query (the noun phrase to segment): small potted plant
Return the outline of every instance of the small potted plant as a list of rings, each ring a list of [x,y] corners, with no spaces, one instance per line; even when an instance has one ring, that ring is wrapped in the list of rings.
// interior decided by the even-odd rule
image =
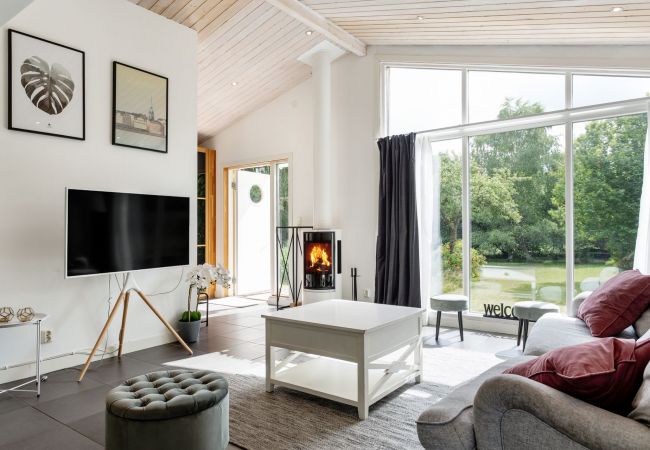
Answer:
[[[203,264],[194,268],[188,273],[186,281],[190,283],[188,291],[187,308],[182,314],[178,323],[180,335],[184,341],[191,343],[197,342],[199,338],[200,327],[201,323],[201,313],[198,309],[198,295],[206,292],[209,286],[214,285],[219,285],[229,289],[231,277],[228,271],[220,265],[216,267],[209,264]],[[192,310],[192,290],[196,289],[197,293],[195,306]]]

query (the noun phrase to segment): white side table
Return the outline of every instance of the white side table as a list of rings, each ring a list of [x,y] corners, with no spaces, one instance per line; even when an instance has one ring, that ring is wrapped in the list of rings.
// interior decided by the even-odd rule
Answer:
[[[36,331],[36,375],[35,379],[31,379],[18,385],[8,389],[0,390],[0,394],[12,391],[19,392],[35,392],[40,398],[41,378],[40,364],[41,360],[41,322],[47,319],[47,314],[37,313],[32,320],[24,322],[19,321],[15,318],[8,322],[0,323],[0,330],[8,328],[26,326],[31,325],[35,325]],[[19,389],[21,388],[35,382],[37,386],[36,390],[30,389]]]

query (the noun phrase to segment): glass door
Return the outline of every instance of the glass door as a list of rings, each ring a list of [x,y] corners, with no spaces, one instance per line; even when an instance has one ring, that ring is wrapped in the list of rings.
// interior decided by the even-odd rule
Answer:
[[[289,166],[287,161],[275,161],[230,169],[229,174],[231,192],[229,198],[232,202],[232,211],[231,216],[233,233],[229,240],[233,255],[232,266],[234,270],[234,294],[241,296],[253,296],[266,299],[270,298],[275,289],[275,271],[276,225],[289,225]],[[288,237],[281,233],[280,240],[284,249]]]

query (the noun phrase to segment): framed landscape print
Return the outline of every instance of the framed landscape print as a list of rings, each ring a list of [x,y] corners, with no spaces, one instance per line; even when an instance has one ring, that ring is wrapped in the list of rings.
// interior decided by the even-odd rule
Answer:
[[[8,30],[8,129],[85,140],[85,52],[14,30]]]
[[[168,79],[158,75],[120,63],[114,61],[113,68],[113,144],[123,146],[166,153],[168,141]]]

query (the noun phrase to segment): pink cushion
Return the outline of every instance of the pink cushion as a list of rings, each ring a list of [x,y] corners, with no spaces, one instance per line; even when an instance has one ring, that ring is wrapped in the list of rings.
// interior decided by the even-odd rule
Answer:
[[[523,376],[554,388],[574,397],[608,410],[626,415],[631,409],[631,403],[642,382],[643,372],[650,359],[650,340],[639,342],[633,340],[613,338],[605,338],[590,342],[556,349],[539,357],[508,369],[503,373]]]
[[[610,279],[592,293],[581,305],[578,312],[578,318],[582,319],[588,326],[593,336],[600,337],[616,336],[637,320],[650,305],[650,276],[643,275],[637,270],[629,270],[621,273]]]

